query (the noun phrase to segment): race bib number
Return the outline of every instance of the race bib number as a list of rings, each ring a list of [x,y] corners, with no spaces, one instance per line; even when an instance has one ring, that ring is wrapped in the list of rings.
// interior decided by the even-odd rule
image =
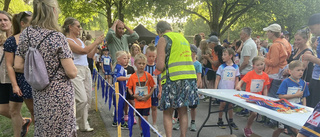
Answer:
[[[262,91],[263,87],[264,80],[260,79],[253,79],[251,82],[250,91],[253,92],[258,92]]]
[[[148,94],[148,91],[147,86],[139,87],[141,86],[136,86],[135,94],[139,96],[143,96]]]
[[[290,95],[296,94],[296,93],[299,89],[300,91],[302,87],[288,87],[287,94]],[[291,98],[293,99],[288,99],[288,101],[295,103],[300,103],[301,102],[300,98]]]
[[[155,83],[155,86],[157,86],[158,81],[157,80],[157,76],[152,76]]]
[[[104,65],[110,65],[110,59],[108,58],[104,58]]]
[[[224,72],[223,76],[223,80],[235,80],[235,70],[230,69],[226,69]]]

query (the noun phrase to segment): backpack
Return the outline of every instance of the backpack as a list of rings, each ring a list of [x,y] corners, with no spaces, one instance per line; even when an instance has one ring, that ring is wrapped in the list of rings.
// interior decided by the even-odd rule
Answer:
[[[47,70],[45,64],[45,63],[41,54],[38,50],[39,47],[45,39],[53,33],[56,31],[54,31],[50,32],[47,36],[44,37],[36,47],[32,47],[29,36],[28,31],[28,27],[27,30],[27,34],[29,46],[27,47],[29,47],[27,51],[25,56],[24,71],[24,75],[27,82],[32,88],[38,90],[42,90],[48,86],[50,82]]]

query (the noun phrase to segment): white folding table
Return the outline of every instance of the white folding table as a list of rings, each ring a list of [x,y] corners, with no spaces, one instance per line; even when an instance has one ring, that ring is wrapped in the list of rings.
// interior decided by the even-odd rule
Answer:
[[[312,108],[294,103],[291,103],[296,106],[303,107],[308,112],[304,113],[292,113],[288,114],[284,113],[280,113],[274,110],[269,109],[265,107],[257,105],[257,104],[246,102],[245,100],[235,96],[233,95],[240,94],[244,94],[253,95],[257,97],[261,97],[265,99],[276,100],[280,100],[275,98],[274,98],[243,91],[237,91],[233,89],[199,89],[197,93],[202,94],[210,97],[208,115],[206,119],[198,131],[197,136],[199,136],[200,132],[201,131],[203,127],[215,127],[218,125],[206,125],[206,123],[212,113],[216,113],[220,112],[218,111],[211,112],[211,102],[212,98],[216,98],[228,102],[232,103],[257,113],[264,115],[270,118],[280,122],[297,129],[300,129],[304,124],[312,113],[313,109],[314,108]],[[230,134],[232,134],[232,129],[230,125],[227,116],[228,106],[227,104],[224,110],[230,131]]]

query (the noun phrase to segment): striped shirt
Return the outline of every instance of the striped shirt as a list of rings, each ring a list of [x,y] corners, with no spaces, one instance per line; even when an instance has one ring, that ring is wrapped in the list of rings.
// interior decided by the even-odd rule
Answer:
[[[160,75],[158,75],[157,78],[157,82],[154,82],[158,84],[157,85],[151,97],[154,98],[156,98],[158,96],[159,90],[159,85],[158,85],[160,81]],[[151,66],[150,65],[146,65],[145,70],[146,71],[152,75],[152,76],[156,76],[152,73],[156,70],[156,64],[155,64]]]

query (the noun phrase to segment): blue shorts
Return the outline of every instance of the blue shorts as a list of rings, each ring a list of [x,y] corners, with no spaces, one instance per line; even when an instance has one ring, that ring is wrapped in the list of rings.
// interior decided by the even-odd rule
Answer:
[[[104,76],[105,75],[111,75],[111,71],[109,70],[105,70]]]
[[[157,108],[159,100],[157,97],[152,97],[151,100],[152,106],[156,106]]]
[[[135,109],[141,114],[139,115],[145,116],[149,116],[149,114],[150,108],[146,108],[142,109]]]
[[[304,135],[308,137],[316,137],[320,136],[320,103],[318,103],[314,109],[313,113],[312,114],[301,129],[300,129],[299,133]]]

